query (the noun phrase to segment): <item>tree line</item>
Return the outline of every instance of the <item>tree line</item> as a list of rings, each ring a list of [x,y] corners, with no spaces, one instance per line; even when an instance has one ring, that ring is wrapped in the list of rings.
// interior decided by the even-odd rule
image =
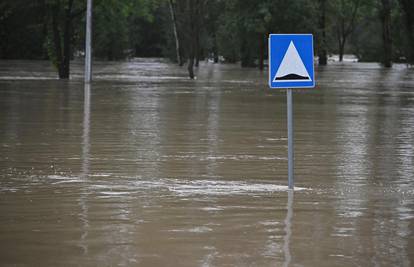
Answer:
[[[94,0],[93,19],[93,54],[96,59],[117,60],[129,57],[168,57],[181,66],[186,64],[190,78],[194,77],[194,67],[198,67],[199,62],[207,58],[216,63],[221,62],[240,63],[242,67],[253,67],[264,68],[267,56],[267,38],[269,33],[313,33],[315,37],[315,50],[320,65],[328,64],[329,55],[337,54],[341,62],[345,53],[355,54],[359,61],[371,61],[380,62],[386,67],[391,67],[393,62],[403,62],[414,65],[414,1],[410,0]],[[46,59],[53,62],[61,79],[68,79],[70,74],[70,61],[76,57],[82,57],[84,48],[86,0],[3,0],[0,4],[0,59]]]

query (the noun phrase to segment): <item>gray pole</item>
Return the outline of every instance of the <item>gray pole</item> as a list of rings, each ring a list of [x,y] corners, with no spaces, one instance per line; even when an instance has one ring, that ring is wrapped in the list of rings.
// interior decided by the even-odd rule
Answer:
[[[92,40],[91,41],[92,29],[92,0],[87,0],[87,4],[86,23],[86,40],[85,47],[86,45],[85,52],[85,83],[90,83],[92,79],[92,60],[91,56],[92,52],[91,44]]]
[[[293,112],[292,89],[287,89],[287,117],[288,139],[288,188],[293,190],[294,186],[294,156],[293,135]]]

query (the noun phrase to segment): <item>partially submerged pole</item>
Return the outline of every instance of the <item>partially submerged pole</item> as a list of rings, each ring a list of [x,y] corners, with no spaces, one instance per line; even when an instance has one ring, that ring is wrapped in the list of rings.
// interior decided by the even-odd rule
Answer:
[[[85,83],[90,83],[92,79],[92,57],[91,59],[92,50],[91,46],[92,40],[92,3],[93,5],[92,0],[87,0],[86,26],[85,51]]]
[[[288,188],[290,189],[294,189],[294,157],[293,136],[293,108],[292,93],[292,89],[287,89],[287,117],[288,139]]]

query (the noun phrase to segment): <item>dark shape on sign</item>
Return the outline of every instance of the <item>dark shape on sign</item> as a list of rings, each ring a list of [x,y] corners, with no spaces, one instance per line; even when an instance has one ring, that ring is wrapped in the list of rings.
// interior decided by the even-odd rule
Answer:
[[[275,80],[309,80],[309,77],[302,76],[294,73],[293,73],[280,77],[276,77]]]

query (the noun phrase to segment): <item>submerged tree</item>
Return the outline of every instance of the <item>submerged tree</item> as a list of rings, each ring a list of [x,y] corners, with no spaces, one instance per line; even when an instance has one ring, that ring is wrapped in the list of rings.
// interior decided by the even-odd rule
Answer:
[[[205,49],[205,55],[212,58],[214,63],[219,63],[219,50],[218,43],[219,29],[222,21],[221,18],[223,18],[225,3],[225,1],[215,0],[206,1],[205,12],[205,17],[203,23],[205,31],[204,33],[205,35],[203,39],[204,43],[203,49]]]
[[[181,67],[183,64],[183,62],[180,50],[180,40],[178,34],[178,28],[175,7],[173,0],[169,0],[169,6],[172,23],[173,31],[175,42],[176,54],[177,62]]]
[[[379,15],[381,23],[382,29],[382,35],[383,53],[383,57],[382,62],[384,66],[388,68],[392,66],[392,49],[391,26],[391,0],[380,0],[379,7]]]
[[[237,0],[229,0],[224,2],[222,9],[221,8],[222,15],[218,17],[218,23],[215,34],[217,45],[217,51],[214,51],[214,56],[217,57],[217,62],[219,53],[223,57],[224,61],[229,63],[233,63],[237,62],[240,58],[240,45],[238,28],[239,20],[239,16],[237,10]]]
[[[176,0],[176,17],[178,33],[178,38],[182,37],[183,42],[180,41],[180,47],[183,47],[183,51],[184,51],[187,58],[187,67],[190,79],[195,79],[194,70],[194,66],[198,66],[199,57],[200,53],[200,40],[201,28],[203,21],[203,15],[202,13],[207,0]]]
[[[94,29],[93,33],[94,37],[94,56],[106,60],[118,60],[124,58],[126,55],[132,53],[128,50],[132,49],[128,45],[128,17],[130,10],[131,1],[102,0],[94,6]]]
[[[349,36],[353,32],[358,21],[361,4],[361,0],[335,0],[334,4],[335,6],[335,15],[337,19],[335,27],[336,27],[336,32],[338,47],[339,61],[343,62],[343,57],[345,50],[345,46]]]
[[[72,56],[73,21],[77,16],[82,15],[85,11],[85,9],[80,1],[70,0],[51,0],[46,3],[50,13],[50,25],[51,37],[53,45],[50,51],[50,56],[53,62],[58,69],[58,74],[60,79],[68,79],[70,74],[70,60]]]
[[[327,5],[326,0],[318,0],[319,17],[318,24],[319,28],[318,35],[319,39],[318,56],[319,65],[327,65],[327,50],[326,45],[327,47],[326,33],[327,29],[326,28],[326,19]]]
[[[410,0],[399,0],[400,4],[401,7],[404,14],[405,27],[407,36],[406,39],[406,46],[407,62],[412,65],[414,65],[414,1]]]
[[[186,18],[187,26],[186,37],[188,49],[188,66],[187,66],[189,74],[190,79],[194,79],[194,61],[196,46],[196,35],[199,34],[195,31],[197,30],[195,23],[196,17],[196,6],[193,0],[187,0],[186,7],[186,13],[187,17]]]

